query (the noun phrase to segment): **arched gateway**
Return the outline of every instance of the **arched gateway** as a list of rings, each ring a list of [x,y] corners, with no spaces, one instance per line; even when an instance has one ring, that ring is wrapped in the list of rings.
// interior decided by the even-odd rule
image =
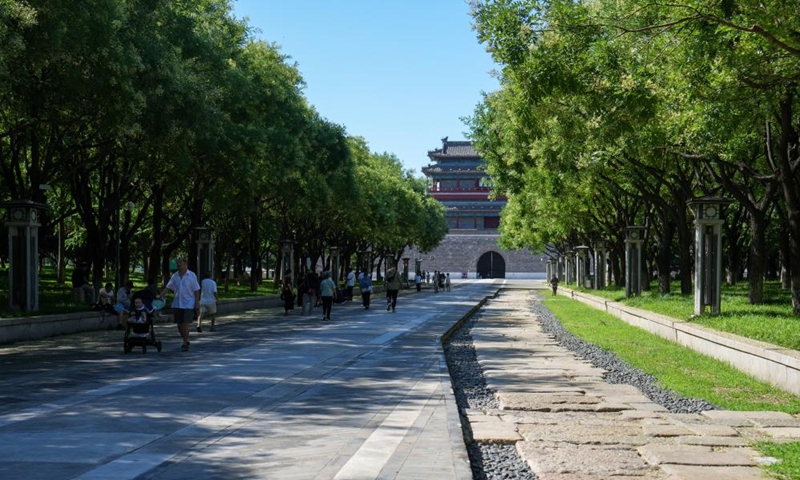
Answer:
[[[479,258],[476,271],[480,278],[505,278],[506,272],[506,264],[504,259],[498,252],[491,251],[484,254]]]

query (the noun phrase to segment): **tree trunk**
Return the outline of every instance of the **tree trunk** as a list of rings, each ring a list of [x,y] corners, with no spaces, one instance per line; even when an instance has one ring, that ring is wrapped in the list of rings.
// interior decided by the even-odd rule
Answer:
[[[793,315],[800,316],[800,194],[796,180],[796,176],[793,172],[792,165],[796,158],[792,158],[792,153],[797,151],[797,135],[793,128],[793,107],[794,91],[789,89],[784,100],[780,102],[780,112],[781,132],[777,150],[780,170],[779,179],[781,185],[787,217],[787,225],[789,229],[789,261],[788,265],[790,270]]]
[[[758,304],[763,303],[764,285],[764,273],[766,262],[766,221],[763,213],[750,212],[751,243],[748,270],[749,294],[748,299],[750,304]]]
[[[160,185],[154,185],[152,190],[153,196],[152,234],[151,243],[149,249],[145,277],[148,281],[153,280],[158,286],[163,286],[168,281],[168,277],[164,274],[159,275],[159,271],[164,271],[161,267],[161,250],[163,242],[163,232],[162,228],[163,216],[164,187]],[[157,281],[160,276],[162,281]],[[168,272],[168,263],[166,269]]]

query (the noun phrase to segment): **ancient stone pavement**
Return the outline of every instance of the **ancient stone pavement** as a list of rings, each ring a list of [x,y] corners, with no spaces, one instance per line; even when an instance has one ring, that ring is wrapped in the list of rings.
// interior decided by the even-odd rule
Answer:
[[[526,290],[507,290],[485,305],[471,333],[489,388],[496,392],[501,406],[499,410],[482,411],[472,410],[468,415],[475,441],[515,444],[518,452],[541,480],[658,479],[683,480],[745,480],[765,478],[758,464],[775,460],[760,457],[758,452],[749,447],[750,442],[760,440],[800,440],[800,419],[786,413],[767,412],[708,411],[701,414],[671,414],[630,386],[608,384],[601,378],[603,371],[578,359],[543,332],[529,307],[536,297]]]

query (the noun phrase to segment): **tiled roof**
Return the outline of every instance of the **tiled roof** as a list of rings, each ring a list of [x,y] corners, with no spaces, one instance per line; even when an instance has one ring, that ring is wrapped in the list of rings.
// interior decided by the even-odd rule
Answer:
[[[461,158],[481,158],[479,154],[473,148],[472,142],[468,141],[448,141],[446,136],[442,141],[442,148],[436,149],[428,152],[428,156],[432,159],[452,158],[456,157]]]

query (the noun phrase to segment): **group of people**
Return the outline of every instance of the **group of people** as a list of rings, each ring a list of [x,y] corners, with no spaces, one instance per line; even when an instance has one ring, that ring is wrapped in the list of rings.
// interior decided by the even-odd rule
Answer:
[[[432,278],[433,281],[434,293],[438,293],[440,291],[445,291],[449,292],[451,288],[450,274],[438,271],[435,271]]]
[[[329,321],[333,303],[337,300],[344,301],[352,301],[356,282],[360,286],[362,306],[368,310],[371,306],[373,287],[371,275],[367,272],[358,272],[354,269],[350,269],[346,275],[345,289],[340,291],[331,276],[331,272],[326,270],[319,277],[313,269],[300,279],[296,295],[293,288],[291,272],[286,272],[283,278],[280,295],[284,303],[284,314],[289,315],[299,305],[302,309],[302,316],[311,315],[316,306],[322,305],[322,317],[323,321]],[[402,276],[394,267],[387,270],[385,280],[386,289],[387,311],[396,312],[398,294],[402,286]],[[418,291],[421,274],[417,272]]]
[[[124,330],[128,321],[140,321],[152,305],[145,305],[145,296],[151,299],[164,299],[169,292],[173,294],[172,308],[176,325],[182,340],[181,351],[188,351],[190,343],[189,335],[192,323],[196,322],[196,331],[201,334],[203,317],[209,317],[211,324],[211,331],[215,330],[218,296],[216,283],[211,272],[206,272],[202,282],[198,280],[196,274],[189,269],[186,258],[179,258],[176,263],[177,268],[163,289],[159,292],[154,280],[148,282],[148,287],[134,296],[133,292],[134,284],[130,279],[115,293],[110,282],[100,289],[97,303],[94,308],[104,312],[117,315],[117,329]],[[73,284],[76,278],[73,274]]]

